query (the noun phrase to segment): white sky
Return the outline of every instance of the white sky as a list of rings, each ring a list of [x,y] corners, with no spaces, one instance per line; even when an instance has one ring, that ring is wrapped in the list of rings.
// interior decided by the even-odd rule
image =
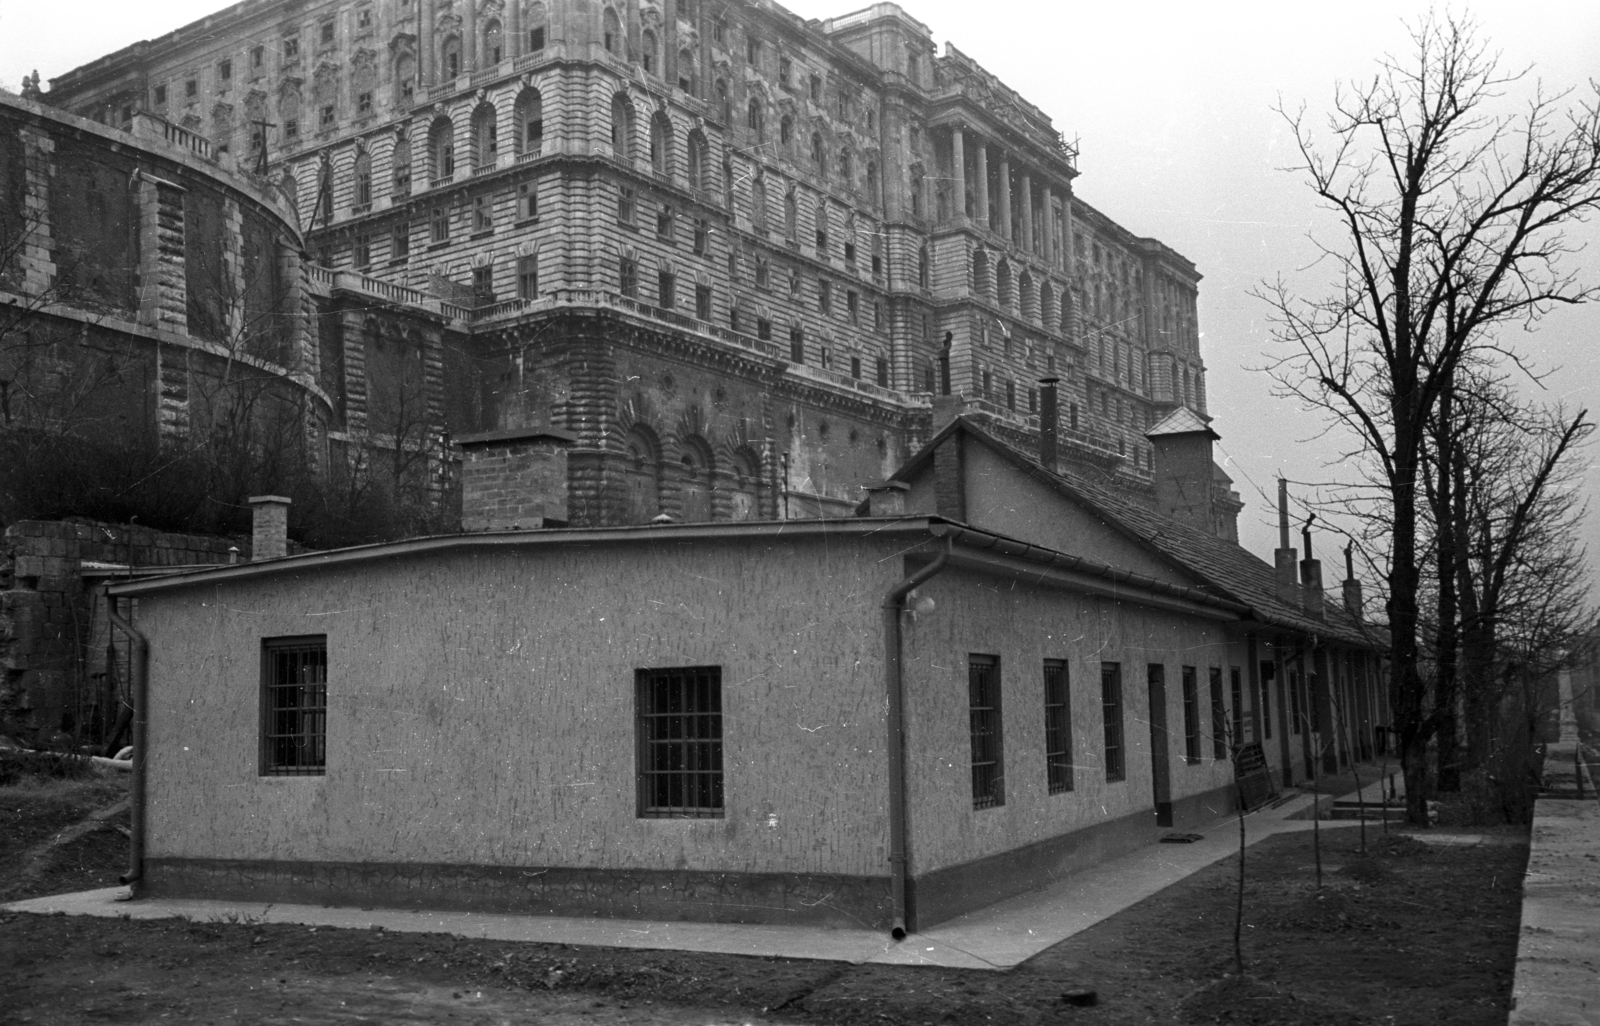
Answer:
[[[1279,98],[1315,113],[1328,109],[1336,80],[1371,76],[1379,54],[1407,52],[1403,21],[1429,7],[1427,0],[1346,0],[1340,3],[1029,3],[1022,0],[904,0],[903,8],[930,26],[941,47],[947,39],[1044,110],[1081,149],[1077,190],[1085,199],[1137,233],[1158,237],[1194,261],[1202,272],[1200,321],[1209,376],[1209,408],[1222,439],[1218,456],[1248,504],[1240,522],[1242,542],[1267,558],[1275,544],[1273,481],[1279,473],[1306,484],[1339,480],[1338,439],[1318,439],[1322,424],[1315,416],[1270,398],[1261,365],[1270,349],[1264,306],[1246,294],[1252,286],[1279,273],[1310,283],[1313,252],[1304,236],[1319,215],[1299,177],[1276,169],[1292,160],[1285,124],[1269,109]],[[0,84],[14,91],[35,67],[47,79],[142,38],[152,38],[225,6],[215,0],[165,0],[135,4],[83,0],[62,11],[36,0],[0,0]],[[1454,8],[1471,12],[1508,65],[1526,66],[1549,87],[1581,86],[1600,71],[1600,3],[1545,0],[1485,1]],[[1519,344],[1549,375],[1545,395],[1600,412],[1599,306],[1554,314]],[[831,18],[865,5],[847,0],[787,0],[784,6],[806,18]],[[1584,529],[1593,565],[1600,566],[1599,508]],[[1600,496],[1600,452],[1589,452],[1588,495]],[[1600,278],[1593,244],[1576,265],[1592,282]],[[1600,244],[1600,225],[1581,229],[1585,240]],[[1332,559],[1332,538],[1318,552]]]

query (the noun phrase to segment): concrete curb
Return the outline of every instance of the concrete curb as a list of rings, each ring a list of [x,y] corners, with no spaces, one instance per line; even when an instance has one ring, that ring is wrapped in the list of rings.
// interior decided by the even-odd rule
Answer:
[[[1600,857],[1600,801],[1541,798],[1536,804],[1524,893],[1509,1026],[1600,1026]]]

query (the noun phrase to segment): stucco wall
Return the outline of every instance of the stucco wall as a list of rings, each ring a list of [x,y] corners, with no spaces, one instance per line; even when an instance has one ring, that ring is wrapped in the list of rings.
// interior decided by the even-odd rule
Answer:
[[[152,640],[149,854],[156,858],[380,861],[885,875],[886,871],[881,649],[877,604],[900,569],[889,542],[765,541],[684,546],[673,542],[451,554],[149,596],[141,601],[141,624]],[[722,666],[727,808],[721,820],[641,820],[634,815],[634,668],[701,665]],[[328,768],[326,777],[266,778],[256,775],[260,639],[326,632],[329,656]]]
[[[907,739],[913,875],[921,875],[1134,814],[1149,813],[1154,828],[1146,664],[1165,663],[1173,803],[1231,784],[1231,763],[1212,758],[1208,667],[1245,666],[1243,644],[1229,641],[1223,623],[1055,589],[1003,582],[960,570],[946,570],[921,589],[937,606],[907,629]],[[1006,804],[974,811],[971,792],[967,661],[969,652],[1000,656]],[[1068,661],[1075,789],[1064,794],[1047,793],[1042,665],[1046,657]],[[1104,777],[1100,662],[1121,662],[1126,779],[1108,784]],[[1184,762],[1181,665],[1197,667],[1202,758],[1194,766]]]

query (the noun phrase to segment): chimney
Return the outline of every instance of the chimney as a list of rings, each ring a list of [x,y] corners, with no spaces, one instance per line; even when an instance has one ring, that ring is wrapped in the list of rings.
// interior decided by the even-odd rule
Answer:
[[[885,481],[875,484],[866,486],[868,493],[868,515],[872,517],[904,517],[907,512],[907,496],[910,486],[904,482],[894,481]]]
[[[1217,535],[1217,521],[1213,498],[1213,480],[1214,476],[1213,443],[1219,436],[1196,414],[1185,408],[1179,408],[1150,429],[1145,435],[1152,443],[1152,473],[1158,513],[1207,534]]]
[[[246,500],[253,510],[252,540],[252,562],[287,556],[287,511],[292,499],[280,496],[263,495],[250,497]]]
[[[455,441],[463,453],[462,484],[462,529],[466,532],[563,527],[568,523],[567,449],[576,439],[566,432],[548,428],[520,428],[464,436]]]
[[[1288,605],[1296,606],[1300,604],[1296,563],[1297,553],[1290,545],[1287,481],[1279,478],[1279,526],[1280,544],[1275,553],[1275,574],[1276,592],[1278,599]]]
[[[1344,607],[1348,614],[1359,622],[1363,619],[1364,606],[1361,582],[1354,577],[1352,552],[1353,541],[1345,547],[1346,577],[1342,585]]]
[[[1039,416],[1040,432],[1039,457],[1042,465],[1053,472],[1056,470],[1059,426],[1058,419],[1057,390],[1058,377],[1047,377],[1039,380]]]
[[[1299,563],[1301,569],[1303,608],[1307,615],[1320,619],[1324,617],[1324,598],[1321,575],[1320,561],[1312,557],[1312,547],[1310,529],[1315,516],[1312,512],[1301,530],[1306,558]]]

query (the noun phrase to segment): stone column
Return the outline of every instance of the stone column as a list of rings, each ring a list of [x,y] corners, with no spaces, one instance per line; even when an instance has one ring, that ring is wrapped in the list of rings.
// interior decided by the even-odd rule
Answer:
[[[1011,202],[1010,162],[1008,154],[1002,150],[999,156],[998,180],[999,196],[997,205],[1000,225],[991,227],[996,229],[1001,237],[1009,242],[1013,240]]]
[[[1029,253],[1036,252],[1037,242],[1034,232],[1033,198],[1031,176],[1025,170],[1019,174],[1019,183],[1021,194],[1021,218],[1019,248]]]
[[[1052,192],[1047,182],[1041,185],[1041,205],[1044,224],[1041,241],[1041,254],[1047,267],[1054,267],[1055,239],[1055,218]]]
[[[53,156],[54,140],[46,133],[24,126],[19,133],[24,148],[22,229],[24,239],[17,256],[23,274],[24,292],[40,295],[45,293],[55,284],[58,270],[53,258],[54,252],[53,228],[50,205],[51,187],[55,172]]]
[[[983,227],[990,227],[987,152],[987,144],[980,139],[977,143],[975,153],[976,164],[975,171],[976,182],[975,219]]]
[[[478,56],[479,44],[476,0],[469,0],[464,24],[463,55],[463,72],[469,75],[478,69]]]
[[[966,195],[965,148],[963,129],[958,126],[951,129],[952,162],[955,187],[951,215],[952,219],[958,222],[966,216]]]

